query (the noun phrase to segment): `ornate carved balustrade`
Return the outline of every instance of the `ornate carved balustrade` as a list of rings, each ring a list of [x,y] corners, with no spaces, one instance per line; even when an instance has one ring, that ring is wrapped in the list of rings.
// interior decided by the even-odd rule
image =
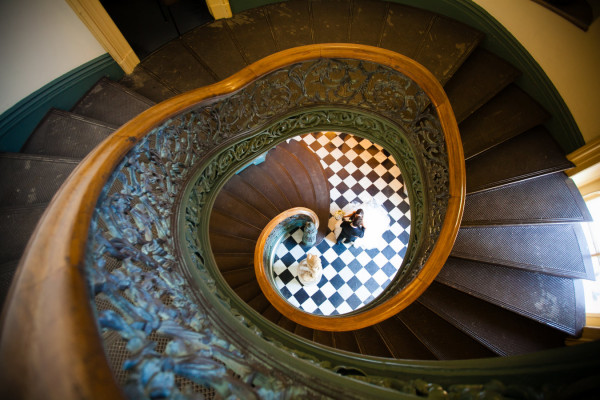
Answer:
[[[15,398],[184,398],[200,387],[209,395],[244,398],[342,397],[347,398],[397,398],[402,395],[499,392],[509,386],[514,393],[526,393],[562,374],[595,362],[582,360],[582,351],[574,350],[521,358],[438,363],[395,361],[353,355],[314,344],[283,331],[261,317],[235,295],[217,271],[207,233],[211,206],[219,189],[235,171],[289,136],[323,129],[338,130],[363,136],[385,147],[397,161],[407,183],[413,223],[409,248],[401,269],[387,292],[356,313],[327,319],[295,313],[294,320],[314,328],[354,329],[380,321],[407,306],[431,283],[449,253],[460,222],[464,200],[464,162],[457,128],[447,99],[438,82],[422,66],[395,53],[365,46],[332,44],[297,47],[263,59],[224,81],[177,97],[153,107],[121,128],[86,158],[55,197],[28,246],[4,309],[0,358],[3,368],[1,387]],[[127,361],[111,370],[106,356],[116,349],[127,353]]]

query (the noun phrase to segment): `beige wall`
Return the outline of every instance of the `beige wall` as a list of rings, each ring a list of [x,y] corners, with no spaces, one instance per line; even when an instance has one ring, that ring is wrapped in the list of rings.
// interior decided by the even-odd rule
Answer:
[[[536,60],[552,81],[573,115],[587,143],[600,136],[600,19],[596,20],[587,32],[585,32],[549,10],[532,1],[522,0],[473,0],[506,27]]]
[[[64,0],[0,0],[0,114],[33,92],[66,73],[106,52]]]

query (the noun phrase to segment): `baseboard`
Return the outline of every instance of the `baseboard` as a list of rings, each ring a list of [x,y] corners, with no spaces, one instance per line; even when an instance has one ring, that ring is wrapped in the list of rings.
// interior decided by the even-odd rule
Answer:
[[[101,77],[105,76],[117,80],[123,76],[123,72],[119,66],[107,53],[76,68],[51,82],[20,101],[0,116],[0,152],[18,152],[29,136],[45,115],[52,107],[65,110],[71,109],[75,104]]]

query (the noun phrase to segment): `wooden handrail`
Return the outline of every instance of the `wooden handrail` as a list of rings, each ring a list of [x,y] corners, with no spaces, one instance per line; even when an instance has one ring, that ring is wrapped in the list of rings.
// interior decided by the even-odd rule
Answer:
[[[285,301],[277,290],[272,285],[270,277],[272,276],[271,265],[266,265],[264,254],[268,238],[276,227],[288,218],[298,215],[303,215],[309,218],[315,225],[317,230],[319,226],[319,219],[315,212],[305,207],[295,207],[282,212],[276,216],[263,228],[255,246],[254,261],[255,274],[258,282],[263,292],[269,301],[277,307],[276,302],[281,307],[280,301],[293,309],[296,309]]]
[[[463,210],[465,191],[465,168],[458,128],[448,100],[439,82],[420,64],[390,51],[363,45],[333,44],[320,44],[295,48],[271,55],[245,68],[226,80],[180,95],[156,105],[124,125],[92,151],[72,173],[54,197],[31,238],[16,273],[1,315],[0,359],[0,392],[9,394],[11,398],[77,399],[82,398],[123,398],[122,393],[114,380],[104,354],[83,272],[85,249],[91,218],[98,198],[109,176],[128,151],[154,128],[170,118],[197,105],[205,100],[234,92],[261,76],[293,63],[325,57],[353,58],[376,62],[398,70],[412,79],[427,93],[438,113],[448,149],[450,184],[448,207],[438,242],[421,273],[403,292],[403,298],[373,309],[368,318],[358,315],[340,323],[341,329],[352,329],[372,323],[372,314],[380,314],[380,320],[396,313],[416,299],[434,279],[449,254],[458,230]],[[305,325],[321,329],[331,329],[330,322],[326,326],[297,313],[294,318]]]

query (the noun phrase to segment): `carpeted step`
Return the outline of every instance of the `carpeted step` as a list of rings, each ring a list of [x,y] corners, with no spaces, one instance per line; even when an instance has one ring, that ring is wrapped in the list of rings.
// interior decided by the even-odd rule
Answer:
[[[279,212],[282,212],[292,207],[289,201],[285,195],[282,188],[271,179],[270,175],[262,173],[260,169],[255,167],[248,167],[239,174],[244,178],[246,182],[251,182],[255,189],[256,189],[266,197],[275,205],[277,206]]]
[[[461,122],[478,109],[516,79],[521,74],[519,70],[501,58],[486,50],[477,48],[447,83],[444,88],[452,106],[457,122]]]
[[[243,301],[247,302],[254,298],[262,293],[260,286],[256,280],[252,280],[234,288],[233,288],[236,293]]]
[[[20,258],[33,231],[48,204],[39,204],[34,206],[24,207],[4,207],[0,208],[0,231],[3,232],[0,244],[0,264],[11,262]]]
[[[188,47],[184,41],[180,39],[176,39],[161,47],[160,51],[155,52],[144,59],[141,63],[142,67],[146,70],[160,78],[161,83],[175,91],[182,93],[194,89],[209,85],[219,80],[212,71],[208,69],[198,57],[192,49]]]
[[[268,309],[271,304],[262,291],[261,292],[254,297],[254,298],[247,301],[247,304],[251,306],[254,310],[260,314],[261,314],[266,310]]]
[[[82,97],[72,109],[73,113],[81,115],[85,117],[101,121],[116,126],[120,126],[127,122],[142,112],[154,105],[154,102],[123,86],[106,78],[101,78],[90,90],[86,95]]]
[[[307,170],[293,153],[285,149],[284,146],[277,146],[276,148],[270,151],[267,157],[278,164],[285,172],[289,176],[291,181],[294,185],[299,198],[299,202],[296,206],[306,207],[314,210],[316,201],[315,189],[313,186],[311,177]]]
[[[590,222],[592,218],[579,191],[573,182],[563,172],[559,172],[473,194],[466,196],[465,209],[461,226],[480,226],[526,224],[578,222]]]
[[[269,307],[262,312],[262,316],[272,322],[276,324],[281,319],[282,315],[271,303]]]
[[[437,359],[427,348],[406,326],[398,317],[392,317],[376,325],[374,325],[390,350],[394,358],[401,359],[409,359],[432,360]]]
[[[350,29],[351,2],[340,0],[334,0],[330,1],[326,1],[310,2],[315,43],[330,43],[347,42]]]
[[[218,254],[214,254],[216,262],[218,266],[221,273],[225,273],[226,271],[235,270],[252,266],[253,267],[254,258],[254,254],[232,253],[220,253]]]
[[[379,333],[379,332],[375,327],[372,326],[356,330],[354,331],[360,350],[361,354],[373,356],[391,358],[392,354],[385,341]]]
[[[45,116],[28,139],[21,151],[24,153],[78,159],[82,159],[96,146],[113,132],[117,127],[109,124],[57,109],[51,109]]]
[[[451,255],[455,257],[495,264],[560,276],[573,278],[594,279],[593,270],[586,241],[579,223],[569,224],[531,225],[460,228]]]
[[[308,172],[311,180],[315,195],[315,201],[313,211],[316,212],[320,222],[319,234],[323,237],[329,233],[328,224],[330,213],[330,186],[325,172],[321,165],[320,161],[317,155],[302,142],[291,140],[286,147],[297,157]],[[321,242],[318,238],[317,242]]]
[[[257,240],[262,230],[260,228],[250,224],[243,220],[235,218],[235,217],[229,214],[225,214],[213,208],[211,212],[210,218],[209,231],[212,232],[224,234],[229,234],[246,238]]]
[[[226,20],[218,20],[211,23],[198,27],[187,33],[180,39],[191,49],[202,62],[204,66],[214,74],[220,81],[236,73],[247,65],[240,48],[228,27]]]
[[[14,259],[16,260],[12,260],[0,263],[0,309],[2,309],[5,300],[8,293],[14,276],[19,263],[19,259]]]
[[[123,77],[119,82],[119,83],[127,88],[140,94],[153,102],[158,103],[173,97],[179,93],[179,91],[171,87],[163,81],[161,77],[145,69],[142,63],[137,66],[132,73]]]
[[[566,159],[564,152],[544,127],[538,126],[466,161],[467,193],[472,193],[508,184],[533,177],[565,170],[574,166],[571,162]]]
[[[226,215],[230,215],[251,225],[261,230],[267,225],[270,220],[268,216],[266,216],[256,209],[247,203],[241,200],[225,189],[222,189],[218,194],[213,207],[222,214]]]
[[[313,335],[314,339],[312,339],[316,342],[326,346],[333,347],[334,347],[334,341],[333,332],[327,331],[325,331],[315,330]]]
[[[51,157],[18,153],[2,153],[0,157],[0,181],[2,185],[0,189],[0,207],[21,206],[48,203],[65,180],[78,164],[80,160],[72,159]]]
[[[347,332],[333,332],[334,342],[334,347],[341,350],[344,350],[356,353],[360,353],[360,349],[358,345],[357,339],[355,336],[354,331],[349,331]]]
[[[428,349],[437,359],[444,360],[465,359],[491,357],[495,355],[493,352],[418,302],[415,302],[397,315],[397,316],[408,328]]]
[[[242,237],[231,235],[215,233],[210,233],[211,250],[216,253],[221,253],[225,252],[232,253],[250,253],[254,252],[256,244],[256,240],[248,239]]]
[[[381,43],[381,47],[398,52],[411,58],[425,66],[442,84],[447,82],[477,46],[483,38],[483,34],[468,26],[430,12],[398,4],[390,4],[389,10],[385,24]]]
[[[224,271],[221,272],[223,276],[231,287],[236,287],[248,282],[256,279],[255,271],[253,265],[249,265],[241,268]]]
[[[253,186],[252,182],[248,182],[242,175],[235,174],[229,179],[223,187],[223,189],[229,192],[240,200],[246,203],[270,220],[280,213],[279,209],[269,198],[269,197]]]
[[[302,205],[302,200],[297,189],[288,173],[276,163],[268,165],[264,162],[256,166],[260,172],[266,176],[278,186],[284,194],[288,201],[291,207],[296,207]]]
[[[254,8],[235,15],[226,20],[227,28],[231,33],[235,42],[247,64],[250,64],[278,51],[268,18],[267,13],[263,8]]]
[[[305,326],[298,324],[297,324],[293,331],[295,334],[299,336],[312,341],[313,339],[314,334],[314,330]]]
[[[543,108],[528,95],[512,83],[460,124],[459,127],[463,143],[465,158],[469,159],[515,136],[543,123],[549,116]]]
[[[522,354],[561,346],[565,338],[565,334],[529,319],[441,284],[434,282],[420,298],[418,302],[442,317],[447,321],[497,354],[502,356]]]
[[[371,1],[366,3],[353,0],[350,19],[350,35],[349,42],[374,46],[379,46],[383,29],[386,25],[385,23],[389,10],[390,2]]]
[[[289,331],[290,332],[294,332],[295,328],[297,325],[296,323],[286,317],[282,315],[280,319],[278,320],[277,325],[278,325],[282,328]]]
[[[577,335],[581,330],[585,321],[585,315],[582,284],[580,280],[553,276],[485,263],[471,261],[450,257],[437,277],[436,281],[450,287],[557,329],[571,335]]]

